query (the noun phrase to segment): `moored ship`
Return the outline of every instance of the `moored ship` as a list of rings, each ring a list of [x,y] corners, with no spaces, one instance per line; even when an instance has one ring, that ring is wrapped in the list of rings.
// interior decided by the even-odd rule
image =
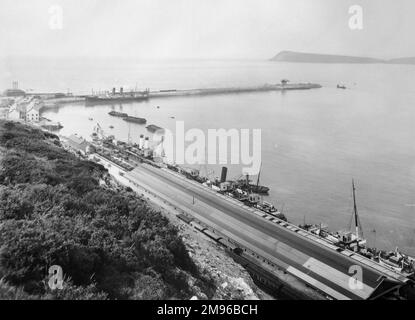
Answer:
[[[103,103],[126,102],[131,102],[147,100],[149,97],[149,90],[142,91],[138,91],[124,92],[123,88],[121,87],[118,93],[114,87],[111,92],[96,94],[85,96],[86,103]]]
[[[132,116],[128,116],[123,118],[124,121],[136,123],[140,124],[144,124],[148,121],[144,118],[136,117]]]
[[[156,125],[151,124],[149,125],[145,128],[149,131],[153,133],[159,131],[159,132],[164,131],[164,129]]]
[[[268,194],[270,188],[259,184],[260,175],[259,171],[256,184],[250,182],[249,175],[245,175],[245,179],[241,179],[237,181],[237,184],[239,188],[245,191],[253,193],[264,194]]]
[[[415,272],[415,259],[398,251],[398,247],[393,251],[386,252],[384,251],[380,251],[377,257],[379,263],[398,272],[402,273],[406,273],[410,274]]]
[[[129,114],[120,112],[114,111],[112,111],[108,113],[109,115],[117,117],[123,117],[121,118],[128,117],[128,115]]]

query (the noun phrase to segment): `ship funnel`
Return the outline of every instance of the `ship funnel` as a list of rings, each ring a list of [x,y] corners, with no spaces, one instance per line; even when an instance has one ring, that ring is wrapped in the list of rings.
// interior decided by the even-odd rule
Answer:
[[[139,144],[139,149],[143,149],[144,145],[144,135],[140,135]]]
[[[115,86],[112,90],[112,94],[115,95],[116,91],[116,90]]]
[[[120,87],[120,94],[123,94],[123,87]]]
[[[149,139],[150,138],[146,137],[144,143],[144,149],[149,149]]]
[[[221,175],[221,179],[220,181],[221,183],[226,182],[227,176],[227,167],[222,167]]]

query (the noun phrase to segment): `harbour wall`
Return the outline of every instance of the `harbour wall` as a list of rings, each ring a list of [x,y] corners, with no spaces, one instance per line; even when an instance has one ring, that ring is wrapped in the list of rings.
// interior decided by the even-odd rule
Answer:
[[[229,94],[233,94],[253,92],[279,91],[292,90],[305,90],[321,88],[321,85],[313,83],[298,83],[294,84],[268,84],[260,86],[234,87],[210,88],[179,90],[173,89],[149,91],[146,94],[149,99],[154,98],[171,97],[194,96]],[[82,102],[86,100],[87,95],[73,95],[69,96],[55,97],[55,93],[41,93],[43,94],[35,94],[44,100],[50,105],[61,103],[67,103]],[[133,93],[134,94],[142,94],[142,92],[125,92],[126,95]],[[117,97],[112,100],[117,101]]]

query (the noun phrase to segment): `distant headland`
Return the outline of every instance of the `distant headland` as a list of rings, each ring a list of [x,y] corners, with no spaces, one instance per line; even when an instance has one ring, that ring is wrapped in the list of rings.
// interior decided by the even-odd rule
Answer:
[[[342,55],[321,54],[311,53],[306,53],[291,51],[282,51],[272,58],[271,61],[287,62],[308,63],[344,63],[367,64],[377,63],[392,64],[415,64],[415,57],[408,57],[386,60],[367,57],[348,56]]]

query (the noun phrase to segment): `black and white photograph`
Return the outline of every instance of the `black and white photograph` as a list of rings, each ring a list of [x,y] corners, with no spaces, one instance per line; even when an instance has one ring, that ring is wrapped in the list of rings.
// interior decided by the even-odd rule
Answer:
[[[254,317],[273,310],[289,300],[415,300],[415,1],[407,0],[0,0],[0,300],[131,300],[150,312],[146,318],[182,319],[196,317],[231,316]]]

